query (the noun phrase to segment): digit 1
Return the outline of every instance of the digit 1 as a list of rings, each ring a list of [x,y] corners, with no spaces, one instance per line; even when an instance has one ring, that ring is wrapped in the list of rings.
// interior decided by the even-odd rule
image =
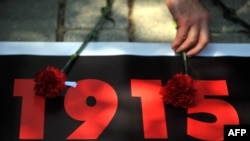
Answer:
[[[163,100],[162,102],[159,92],[161,88],[161,81],[155,80],[138,80],[132,79],[131,82],[131,86],[132,96],[141,98],[142,108],[143,127],[144,131],[144,137],[148,139],[152,138],[156,139],[157,138],[161,139],[165,139],[168,137],[167,133],[166,122],[164,106]],[[156,113],[158,114],[153,114]]]
[[[67,137],[67,139],[97,139],[103,131],[108,125],[112,119],[116,112],[118,104],[117,96],[115,90],[108,84],[106,82],[94,79],[85,79],[87,80],[82,80],[78,82],[76,88],[69,88],[65,96],[64,104],[67,114],[72,118],[79,121],[85,122],[79,126],[76,130]],[[95,105],[87,105],[86,100],[90,97],[94,97],[96,101]]]
[[[34,88],[34,84],[33,79],[15,79],[14,84],[14,96],[19,96],[22,98],[21,113],[20,130],[19,135],[19,139],[43,139],[44,131],[45,102],[44,98],[39,96],[35,96],[33,88]]]
[[[198,138],[204,140],[223,140],[224,135],[223,134],[223,128],[225,124],[234,124],[238,125],[239,123],[239,119],[236,111],[233,106],[229,103],[223,100],[217,99],[208,99],[208,98],[203,100],[203,102],[192,108],[188,108],[188,114],[197,113],[208,113],[212,114],[217,117],[216,118],[216,122],[212,123],[209,123],[196,120],[189,118],[187,120],[187,134],[196,138]],[[195,80],[195,85],[199,92],[204,95],[213,96],[228,96],[228,92],[226,82],[225,80],[208,81],[202,80]]]

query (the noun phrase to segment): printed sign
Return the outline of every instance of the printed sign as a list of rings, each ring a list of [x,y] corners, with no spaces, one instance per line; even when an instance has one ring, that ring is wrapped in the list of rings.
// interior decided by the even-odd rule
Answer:
[[[241,128],[241,125],[249,126],[250,122],[249,82],[250,78],[250,57],[222,56],[213,57],[203,56],[192,57],[188,59],[188,67],[190,76],[194,79],[195,86],[202,95],[202,102],[194,107],[187,109],[179,108],[164,104],[159,93],[162,86],[177,73],[184,71],[182,59],[180,56],[140,56],[132,55],[80,56],[67,75],[67,80],[77,82],[77,88],[68,87],[59,98],[53,99],[49,99],[34,95],[34,83],[33,78],[38,70],[50,65],[60,68],[65,64],[69,56],[65,56],[18,54],[12,55],[1,55],[0,70],[0,99],[2,115],[0,140],[61,140],[116,140],[123,141],[134,140],[138,141],[143,140],[165,140],[170,141],[187,140],[224,140],[225,136],[244,136],[250,133],[249,128]]]

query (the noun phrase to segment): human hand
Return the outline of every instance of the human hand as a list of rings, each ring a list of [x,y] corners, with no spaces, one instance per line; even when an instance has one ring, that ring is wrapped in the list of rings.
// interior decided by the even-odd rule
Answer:
[[[177,24],[177,32],[176,37],[172,43],[172,47],[175,52],[178,53],[185,51],[187,52],[187,56],[192,56],[198,54],[207,44],[209,40],[209,31],[208,29],[209,15],[208,11],[203,7],[199,0],[166,0],[166,3],[173,17]]]

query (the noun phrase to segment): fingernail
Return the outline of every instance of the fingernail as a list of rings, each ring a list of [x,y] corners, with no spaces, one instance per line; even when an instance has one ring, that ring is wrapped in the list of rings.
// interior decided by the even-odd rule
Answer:
[[[176,52],[176,48],[172,48],[173,51]]]
[[[174,50],[178,53],[180,53],[182,51],[179,49]]]
[[[171,44],[171,47],[174,51],[176,48],[176,46],[172,45]]]
[[[189,53],[185,54],[188,56],[186,57],[190,57],[189,58],[193,56]]]

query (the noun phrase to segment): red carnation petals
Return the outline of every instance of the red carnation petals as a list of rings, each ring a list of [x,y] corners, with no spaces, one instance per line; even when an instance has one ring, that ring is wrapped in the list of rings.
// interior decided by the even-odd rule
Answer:
[[[194,106],[196,102],[195,101],[196,98],[198,94],[198,92],[194,85],[193,79],[189,76],[184,74],[178,73],[180,74],[176,74],[173,78],[169,80],[165,86],[161,89],[160,93],[162,96],[163,101],[167,104],[173,105],[173,106],[177,107],[188,108]]]
[[[54,98],[60,96],[62,91],[65,89],[66,89],[66,87],[64,83],[66,80],[66,75],[59,69],[52,66],[47,66],[46,68],[42,70],[42,69],[38,71],[34,78],[35,84],[34,91],[35,89],[35,94],[41,96],[48,98]]]

